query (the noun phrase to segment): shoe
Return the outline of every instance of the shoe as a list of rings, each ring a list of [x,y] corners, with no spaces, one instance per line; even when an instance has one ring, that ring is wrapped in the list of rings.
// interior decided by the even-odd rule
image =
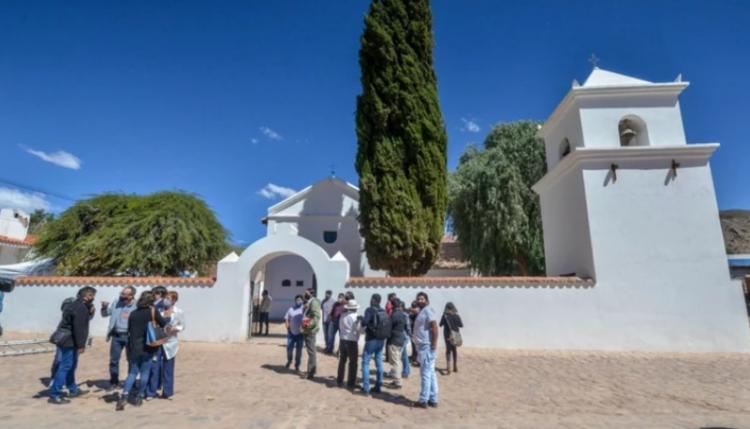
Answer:
[[[429,407],[436,408],[438,407],[438,403],[436,402],[430,401],[429,400],[427,404]]]
[[[299,373],[300,372],[300,368],[299,366],[295,366],[295,372]]]
[[[285,369],[289,369],[291,365],[291,360],[289,363],[288,361],[285,365]]]
[[[402,387],[402,385],[394,382],[394,383],[389,384],[388,387],[392,389],[401,389]]]
[[[146,398],[145,396],[145,401],[148,402],[156,398],[152,396],[147,396]]]
[[[457,373],[458,371],[457,367],[454,367],[453,370],[454,373]]]
[[[451,371],[450,367],[449,366],[446,370],[446,375],[450,375]]]
[[[118,397],[115,410],[118,411],[122,411],[124,410],[127,397],[125,395],[121,394]]]
[[[371,397],[371,395],[369,391],[359,390],[359,391],[355,393],[365,397]]]
[[[135,400],[134,406],[139,407],[143,404],[143,397],[139,395],[138,395]]]
[[[375,394],[379,394],[382,393],[381,389],[380,387],[376,387],[371,390],[371,393]]]
[[[71,402],[69,399],[61,397],[62,396],[54,396],[56,397],[51,397],[48,399],[48,403],[59,405],[69,404]]]
[[[161,399],[172,401],[173,399],[173,397],[171,396],[161,396]]]
[[[416,408],[420,408],[425,409],[429,406],[427,405],[429,404],[419,401],[413,403],[413,407]]]
[[[109,392],[113,391],[117,389],[119,385],[119,382],[110,382],[110,383],[105,389],[105,391]]]
[[[89,394],[89,390],[81,389],[76,390],[78,391],[68,394],[69,398],[76,398],[87,394],[88,392]]]

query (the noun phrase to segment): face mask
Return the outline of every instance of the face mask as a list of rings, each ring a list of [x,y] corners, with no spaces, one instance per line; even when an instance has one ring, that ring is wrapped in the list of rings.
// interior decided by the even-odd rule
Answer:
[[[162,305],[167,308],[171,307],[173,304],[170,299],[165,299],[163,300],[162,301]]]
[[[302,305],[303,303],[303,301],[299,300],[298,299],[295,303],[296,307],[298,307]]]
[[[417,304],[419,308],[423,308],[428,304],[426,303],[421,303],[421,302]]]

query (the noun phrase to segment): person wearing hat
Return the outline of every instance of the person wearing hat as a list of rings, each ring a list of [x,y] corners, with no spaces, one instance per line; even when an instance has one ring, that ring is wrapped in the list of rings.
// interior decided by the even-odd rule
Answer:
[[[347,389],[354,390],[356,381],[358,366],[358,341],[362,331],[362,316],[357,315],[357,311],[359,306],[355,299],[349,299],[345,305],[346,313],[342,314],[339,319],[339,333],[340,337],[339,354],[339,360],[337,382],[338,387],[343,387],[345,367],[348,359],[348,366]]]

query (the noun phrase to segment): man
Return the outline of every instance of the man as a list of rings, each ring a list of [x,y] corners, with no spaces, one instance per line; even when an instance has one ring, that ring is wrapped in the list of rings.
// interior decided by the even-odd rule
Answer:
[[[301,356],[304,338],[301,330],[304,316],[303,299],[302,294],[295,296],[295,303],[290,307],[285,315],[284,320],[287,331],[287,361],[285,366],[288,370],[292,362],[292,353],[296,347],[295,359],[295,371],[299,372],[301,361]]]
[[[120,293],[119,298],[113,306],[107,301],[101,301],[101,316],[105,318],[110,317],[109,322],[106,340],[110,341],[109,362],[110,383],[108,387],[109,391],[117,388],[119,384],[119,364],[123,350],[127,347],[128,341],[128,319],[130,314],[136,307],[135,297],[136,293],[136,289],[132,286],[126,286]]]
[[[330,343],[329,330],[331,326],[331,313],[333,305],[336,301],[332,299],[332,291],[328,289],[325,293],[324,299],[321,303],[322,313],[323,331],[325,343],[325,353],[332,353],[328,351],[333,347]]]
[[[263,335],[269,336],[269,319],[272,302],[272,298],[267,290],[263,290],[262,294],[262,298],[259,307],[259,324],[258,335],[262,335],[263,329],[263,325],[265,322],[265,334]]]
[[[0,315],[2,312],[3,308],[4,292],[0,291]],[[0,337],[2,337],[3,331],[1,324],[0,327]]]
[[[316,336],[320,329],[321,315],[321,302],[314,296],[315,292],[314,288],[308,288],[305,292],[304,297],[306,302],[303,323],[302,331],[304,335],[304,342],[308,357],[307,368],[307,379],[313,379],[316,372],[316,350],[315,346],[316,340]]]
[[[154,302],[154,306],[158,311],[162,312],[164,309],[164,299],[166,298],[167,290],[164,286],[155,286],[151,292],[153,293],[155,301]]]
[[[365,312],[363,323],[366,328],[365,346],[363,351],[362,366],[362,393],[366,395],[370,394],[370,389],[369,366],[370,360],[374,357],[376,365],[376,383],[371,393],[380,393],[383,379],[383,352],[385,340],[390,337],[391,326],[389,317],[384,310],[380,307],[381,297],[378,293],[372,295],[371,300],[371,305]]]
[[[338,332],[339,328],[340,317],[346,312],[346,304],[347,302],[344,294],[340,293],[337,298],[337,299],[333,305],[330,316],[329,330],[325,333],[328,337],[328,347],[325,353],[333,354],[336,342],[336,333]]]
[[[385,306],[385,310],[386,312],[389,316],[393,313],[397,297],[396,293],[389,293],[387,296],[387,301]]]
[[[347,389],[352,390],[355,388],[358,360],[358,343],[362,328],[361,327],[362,318],[356,314],[359,306],[355,299],[350,299],[345,305],[346,314],[341,315],[339,322],[340,339],[339,352],[339,362],[337,378],[337,384],[340,388],[343,385],[345,368],[348,360],[348,366]]]
[[[77,397],[89,392],[78,388],[74,378],[79,355],[84,353],[89,332],[90,311],[89,306],[94,300],[96,292],[94,288],[88,286],[81,289],[76,300],[65,308],[59,328],[67,330],[71,333],[56,347],[60,357],[50,393],[49,402],[57,405],[70,403],[69,399],[61,397],[63,385],[67,386],[70,398]]]
[[[401,379],[403,374],[402,363],[402,349],[406,347],[405,341],[409,334],[409,322],[408,317],[404,311],[404,305],[402,301],[396,299],[394,303],[394,309],[391,318],[391,335],[388,340],[389,362],[391,365],[391,373],[394,379],[391,386],[396,389],[402,388]]]
[[[435,363],[438,340],[438,327],[435,310],[429,305],[429,299],[426,293],[421,292],[417,294],[417,304],[420,310],[415,320],[413,332],[413,338],[418,350],[421,380],[421,389],[418,402],[413,405],[419,408],[438,407],[438,387],[435,369]]]

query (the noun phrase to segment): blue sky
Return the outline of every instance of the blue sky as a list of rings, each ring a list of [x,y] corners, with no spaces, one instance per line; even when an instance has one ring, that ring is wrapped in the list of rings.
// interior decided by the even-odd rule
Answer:
[[[269,206],[290,190],[300,189],[328,175],[333,165],[336,175],[356,184],[354,115],[356,95],[360,93],[358,47],[368,1],[313,2],[309,1],[106,1],[36,2],[5,0],[0,5],[0,204],[63,209],[72,203],[66,198],[80,198],[107,191],[145,193],[168,189],[182,189],[204,197],[237,242],[248,243],[265,234],[260,220]],[[583,81],[592,68],[587,59],[593,51],[601,59],[600,67],[652,81],[672,81],[679,72],[692,84],[680,98],[688,142],[721,142],[712,164],[720,209],[750,208],[750,143],[746,129],[750,116],[750,1],[522,1],[514,2],[437,0],[433,2],[436,66],[441,104],[449,136],[449,166],[452,170],[468,142],[481,142],[493,123],[524,119],[545,120],[576,79]]]

